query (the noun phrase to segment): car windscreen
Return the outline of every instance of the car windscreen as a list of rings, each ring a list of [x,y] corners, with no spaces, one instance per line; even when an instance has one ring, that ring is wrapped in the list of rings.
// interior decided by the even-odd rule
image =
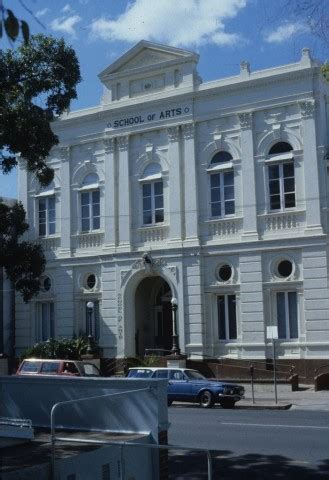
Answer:
[[[27,361],[29,362],[24,362],[20,369],[20,372],[29,373],[38,373],[41,363],[41,361]]]
[[[200,373],[196,371],[192,370],[185,370],[184,372],[187,377],[192,380],[205,379],[205,377]]]
[[[152,370],[144,369],[135,369],[129,371],[128,376],[130,378],[148,378],[152,376]]]

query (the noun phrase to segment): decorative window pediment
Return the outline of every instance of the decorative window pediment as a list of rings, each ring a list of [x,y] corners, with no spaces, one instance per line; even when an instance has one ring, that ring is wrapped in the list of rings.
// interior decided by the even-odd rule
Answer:
[[[162,177],[162,170],[160,164],[153,162],[146,166],[140,179],[138,180],[142,182],[149,181],[150,181],[163,178]]]
[[[80,189],[78,190],[88,190],[97,189],[99,186],[99,179],[97,174],[93,173],[88,173],[84,178]]]

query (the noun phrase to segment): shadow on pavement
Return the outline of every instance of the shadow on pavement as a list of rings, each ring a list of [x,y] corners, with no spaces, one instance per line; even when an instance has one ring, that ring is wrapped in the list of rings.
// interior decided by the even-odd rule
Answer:
[[[268,455],[250,454],[239,456],[233,456],[232,452],[220,450],[222,451],[211,451],[212,457],[213,480],[231,479],[238,480],[287,480],[329,480],[329,459],[325,459],[317,466],[312,466],[296,463],[287,457],[279,455]],[[169,455],[169,480],[207,480],[207,463],[205,455],[192,450],[188,455],[182,455],[173,451]]]

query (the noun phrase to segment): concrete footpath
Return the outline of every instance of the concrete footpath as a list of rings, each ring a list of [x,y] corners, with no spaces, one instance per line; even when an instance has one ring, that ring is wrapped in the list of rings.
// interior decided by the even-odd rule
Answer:
[[[292,392],[289,384],[277,384],[277,405],[275,402],[275,393],[273,384],[254,384],[254,404],[252,400],[252,391],[250,383],[246,384],[242,384],[245,388],[245,397],[246,398],[236,403],[236,408],[252,409],[285,409],[294,408],[312,410],[322,410],[329,411],[329,390],[314,392],[314,386],[308,385],[301,385],[298,391]]]

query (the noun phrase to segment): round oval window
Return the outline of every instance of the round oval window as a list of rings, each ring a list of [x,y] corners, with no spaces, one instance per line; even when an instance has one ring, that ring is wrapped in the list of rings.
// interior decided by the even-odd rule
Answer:
[[[51,288],[52,284],[51,283],[51,279],[47,276],[46,276],[41,279],[41,290],[44,292],[48,292]]]
[[[221,281],[227,281],[231,278],[232,274],[232,267],[229,265],[227,264],[220,266],[218,274]]]
[[[88,275],[86,283],[88,288],[91,289],[93,289],[95,287],[96,283],[96,278],[94,274],[89,274],[91,275]]]
[[[282,260],[278,265],[277,269],[280,276],[286,278],[290,276],[292,272],[293,268],[292,262],[288,260]]]

